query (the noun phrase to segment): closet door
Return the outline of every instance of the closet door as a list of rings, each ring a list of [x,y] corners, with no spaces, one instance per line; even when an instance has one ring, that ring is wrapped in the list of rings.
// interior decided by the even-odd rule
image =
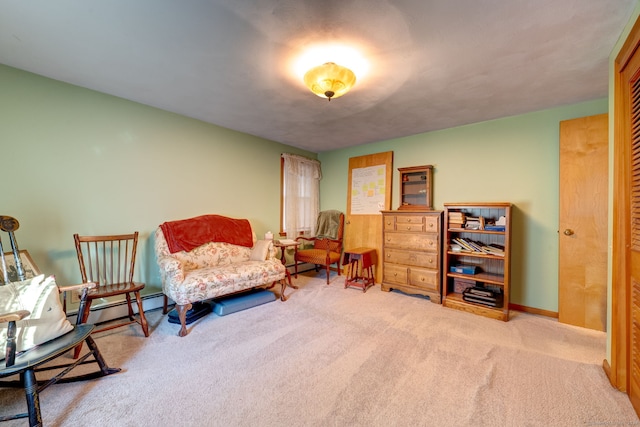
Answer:
[[[632,122],[633,131],[631,141],[630,187],[631,199],[630,214],[631,218],[630,259],[631,270],[629,279],[631,284],[631,317],[630,321],[631,327],[631,387],[630,394],[636,413],[640,413],[640,81],[636,78],[633,85]]]
[[[640,413],[640,70],[636,69],[633,77],[630,82],[630,122],[629,161],[628,165],[629,175],[629,197],[630,235],[628,249],[628,256],[630,260],[630,269],[628,279],[630,286],[630,348],[631,352],[630,359],[630,384],[629,395],[637,413]]]
[[[614,167],[612,282],[611,323],[611,366],[604,365],[609,377],[614,386],[628,393],[636,412],[640,415],[640,52],[640,21],[637,20],[615,61],[615,88]]]

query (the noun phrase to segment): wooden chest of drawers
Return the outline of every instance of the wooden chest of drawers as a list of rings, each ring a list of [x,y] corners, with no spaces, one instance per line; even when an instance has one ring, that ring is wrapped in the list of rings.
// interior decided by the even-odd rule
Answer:
[[[442,217],[442,211],[382,211],[383,227],[383,270],[381,288],[384,292],[394,289],[411,294],[418,294],[428,296],[433,303],[441,303],[441,257],[442,235],[441,231]]]

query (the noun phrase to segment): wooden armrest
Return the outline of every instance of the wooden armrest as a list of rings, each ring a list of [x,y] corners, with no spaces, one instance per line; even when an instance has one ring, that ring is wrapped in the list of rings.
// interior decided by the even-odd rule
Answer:
[[[97,284],[93,282],[84,283],[72,285],[58,286],[59,293],[64,293],[63,304],[63,310],[66,314],[67,310],[67,301],[66,292],[78,291],[80,299],[80,304],[79,308],[81,312],[84,308],[89,290],[97,287]]]
[[[0,323],[4,323],[21,320],[30,315],[30,312],[26,310],[21,310],[17,311],[3,314],[0,314]]]
[[[70,285],[58,286],[60,292],[75,291],[80,291],[83,289],[88,288],[86,289],[91,289],[96,288],[97,284],[93,282],[89,282],[85,283]]]

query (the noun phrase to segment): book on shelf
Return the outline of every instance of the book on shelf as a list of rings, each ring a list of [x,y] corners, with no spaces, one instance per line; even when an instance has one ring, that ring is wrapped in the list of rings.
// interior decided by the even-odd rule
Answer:
[[[480,216],[478,217],[466,217],[465,226],[466,229],[480,230],[484,230],[485,222],[484,217]]]
[[[448,213],[448,222],[449,228],[464,228],[465,220],[466,220],[466,216],[463,212],[459,212],[453,211]]]
[[[505,253],[504,252],[504,246],[497,244],[487,244],[489,245],[484,245],[481,247],[482,251],[488,254],[493,255],[500,256],[504,257]]]
[[[485,228],[483,228],[487,231],[506,231],[506,227],[503,225],[495,225],[491,224],[489,225],[485,225]]]
[[[480,243],[470,239],[466,239],[467,243],[474,249],[474,252],[482,252],[482,244]]]
[[[453,238],[452,241],[462,247],[462,251],[463,250],[467,252],[476,252],[475,250],[465,239],[461,238]]]
[[[479,296],[488,297],[494,297],[495,292],[486,288],[478,286],[475,286],[468,289],[467,288],[467,293]]]
[[[448,213],[448,217],[450,221],[453,220],[459,220],[459,222],[464,222],[465,218],[466,218],[466,214],[462,212],[456,211],[451,211]]]
[[[502,300],[496,301],[486,301],[478,298],[474,296],[471,296],[463,294],[463,300],[467,302],[471,302],[472,303],[489,307],[497,308],[501,308],[503,305]]]
[[[487,253],[483,248],[484,244],[480,242],[475,241],[471,239],[459,237],[452,238],[452,243],[461,246],[463,251],[475,253]]]
[[[498,298],[486,297],[467,292],[465,292],[467,291],[463,292],[463,299],[469,301],[470,301],[487,304],[496,304],[500,302]]]
[[[503,303],[503,296],[501,292],[494,291],[480,286],[474,286],[476,287],[467,288],[463,293],[463,300],[465,301],[483,305],[491,307],[502,307]]]
[[[469,265],[460,264],[456,265],[453,265],[449,267],[450,272],[455,273],[474,275],[478,271],[478,267],[474,265]]]

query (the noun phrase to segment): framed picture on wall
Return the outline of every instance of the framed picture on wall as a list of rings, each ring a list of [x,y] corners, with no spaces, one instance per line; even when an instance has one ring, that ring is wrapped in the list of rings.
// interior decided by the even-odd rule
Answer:
[[[19,253],[20,258],[25,274],[26,279],[32,278],[40,274],[40,271],[34,262],[27,250],[20,250]],[[5,252],[4,255],[9,282],[15,282],[19,281],[15,260],[12,252]],[[4,283],[4,271],[2,271],[2,265],[0,262],[0,283]]]

